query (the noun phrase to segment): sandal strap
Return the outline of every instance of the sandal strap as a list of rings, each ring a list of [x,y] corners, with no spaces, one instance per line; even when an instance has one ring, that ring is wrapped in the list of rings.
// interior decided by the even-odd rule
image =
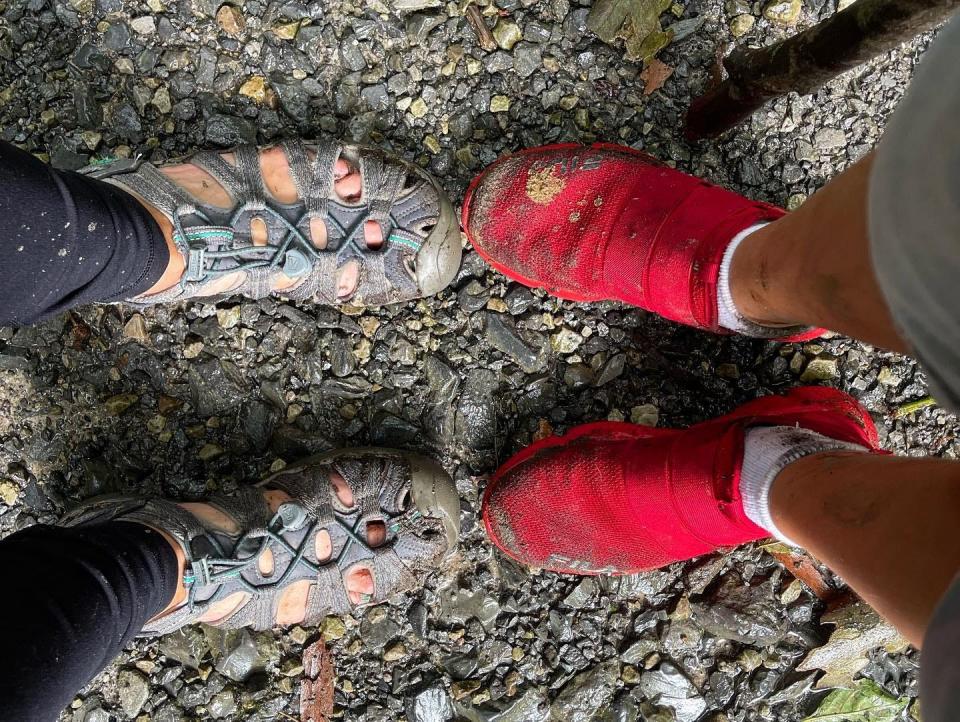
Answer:
[[[186,259],[187,271],[178,286],[161,293],[131,301],[139,306],[205,295],[205,286],[216,278],[243,271],[243,280],[225,293],[261,298],[276,293],[298,300],[314,298],[333,305],[337,302],[337,272],[352,260],[359,264],[360,277],[354,297],[365,306],[390,303],[420,296],[420,291],[408,268],[426,240],[427,228],[440,219],[440,200],[436,188],[422,179],[407,187],[410,172],[402,162],[378,150],[325,141],[309,145],[289,139],[279,145],[287,157],[290,175],[300,197],[295,204],[277,203],[265,187],[257,146],[243,144],[234,149],[235,164],[226,161],[218,151],[200,151],[187,160],[214,178],[234,202],[230,210],[213,206],[194,198],[150,164],[138,159],[93,166],[81,171],[136,194],[165,214],[174,226],[174,241]],[[334,190],[336,162],[346,152],[361,174],[361,201],[354,204],[340,202]],[[380,249],[368,249],[364,238],[365,221],[380,222],[385,242]],[[323,250],[313,246],[310,223],[313,218],[321,219],[328,228],[328,244]],[[250,223],[259,218],[267,227],[267,246],[252,244]],[[300,279],[292,288],[276,292],[272,288],[280,275]]]
[[[212,605],[240,591],[247,595],[246,601],[217,625],[227,628],[250,626],[259,629],[273,628],[282,591],[296,581],[312,581],[304,623],[314,624],[325,614],[350,612],[354,606],[347,595],[345,577],[350,568],[361,562],[371,570],[375,589],[369,601],[380,602],[399,590],[413,586],[447,551],[440,520],[421,516],[417,509],[401,509],[399,500],[409,491],[411,468],[401,453],[381,450],[362,450],[309,461],[283,470],[256,487],[241,487],[233,496],[217,495],[205,502],[234,521],[240,531],[232,533],[207,526],[180,505],[164,500],[115,495],[91,499],[62,519],[62,525],[77,526],[120,520],[135,521],[169,533],[182,548],[185,559],[184,581],[188,601],[180,608],[146,625],[142,635],[163,634],[199,619]],[[333,500],[330,477],[335,470],[351,489],[355,503],[349,510]],[[386,544],[373,548],[365,541],[369,522],[382,521],[387,529]],[[284,491],[291,497],[272,513],[262,492],[264,488]],[[316,536],[322,529],[329,534],[332,556],[321,561],[316,556]],[[272,569],[266,574],[260,570],[260,560],[268,549],[273,557]]]

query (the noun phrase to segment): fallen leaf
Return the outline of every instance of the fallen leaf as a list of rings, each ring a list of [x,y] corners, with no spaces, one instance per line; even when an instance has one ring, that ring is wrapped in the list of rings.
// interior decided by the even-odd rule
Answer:
[[[652,59],[640,74],[640,78],[644,81],[645,85],[643,93],[647,96],[662,88],[667,79],[673,74],[675,69],[656,59]]]
[[[333,712],[334,692],[334,672],[332,654],[322,639],[304,649],[303,657],[304,679],[302,684],[300,710],[301,722],[328,722]]]
[[[822,669],[826,673],[816,684],[817,689],[848,686],[867,663],[866,653],[881,647],[890,652],[902,651],[909,646],[893,627],[863,601],[853,597],[852,602],[839,607],[821,616],[821,623],[835,625],[834,629],[825,645],[811,651],[796,669],[801,672]]]
[[[597,0],[587,18],[587,27],[605,42],[612,43],[619,39],[624,39],[626,56],[630,60],[649,60],[672,39],[672,32],[664,32],[659,19],[660,15],[671,6],[673,0]]]
[[[891,696],[871,680],[860,680],[853,689],[837,689],[827,696],[814,714],[804,719],[803,722],[894,722],[906,708],[910,701],[908,698],[898,699]]]
[[[143,345],[149,345],[150,339],[145,319],[140,313],[134,313],[124,326],[122,335],[126,338],[131,339]]]
[[[547,419],[540,419],[538,422],[538,428],[533,437],[534,441],[539,441],[551,437],[553,434],[553,428]]]

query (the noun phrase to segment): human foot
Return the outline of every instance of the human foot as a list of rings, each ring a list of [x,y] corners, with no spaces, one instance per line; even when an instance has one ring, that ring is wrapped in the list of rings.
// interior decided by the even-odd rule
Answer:
[[[158,167],[136,161],[120,161],[84,171],[133,193],[151,212],[169,241],[172,259],[163,277],[147,293],[132,302],[153,303],[236,292],[257,298],[273,293],[301,300],[309,299],[332,304],[379,305],[436,293],[448,284],[460,264],[459,230],[450,202],[433,179],[417,167],[373,149],[329,143],[309,146],[293,140],[262,150],[244,145],[229,153],[200,152],[181,163]]]
[[[762,426],[799,426],[832,439],[878,450],[877,433],[868,413],[849,396],[832,388],[797,388],[785,396],[767,397],[746,404],[729,415],[682,430],[659,429],[616,422],[602,422],[576,427],[564,436],[541,440],[515,455],[495,473],[484,495],[482,514],[490,538],[501,550],[522,563],[554,571],[579,574],[640,572],[768,536],[770,532],[751,521],[743,509],[740,481],[746,428]]]
[[[346,613],[359,604],[382,601],[393,593],[416,586],[456,544],[459,531],[459,502],[453,482],[436,463],[415,454],[377,449],[358,449],[330,452],[279,472],[254,488],[244,488],[234,497],[217,497],[206,503],[175,504],[164,500],[117,496],[92,499],[64,518],[65,525],[83,525],[113,519],[143,523],[165,535],[177,555],[182,581],[166,610],[145,625],[144,634],[162,634],[197,621],[228,627],[253,626],[259,629],[298,623],[314,624],[326,613]]]
[[[738,233],[785,215],[781,209],[743,197],[663,165],[651,157],[629,148],[606,144],[587,146],[569,144],[530,149],[498,160],[473,181],[464,203],[462,222],[475,249],[500,272],[526,285],[541,287],[562,298],[579,301],[618,300],[638,306],[675,321],[716,332],[730,332],[720,324],[718,285],[725,250]],[[754,335],[795,340],[823,333],[797,326],[768,327],[756,324],[743,330]]]

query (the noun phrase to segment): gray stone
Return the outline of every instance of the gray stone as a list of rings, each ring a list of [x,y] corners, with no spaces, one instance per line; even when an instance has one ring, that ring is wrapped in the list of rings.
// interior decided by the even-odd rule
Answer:
[[[597,713],[608,705],[612,698],[619,675],[619,663],[615,661],[608,661],[600,664],[592,669],[577,675],[565,685],[551,705],[552,719],[568,722],[591,722]]]
[[[255,126],[245,119],[226,115],[218,114],[212,116],[207,122],[205,132],[206,140],[215,145],[223,147],[231,147],[243,143],[255,143],[257,131]]]
[[[545,368],[549,350],[549,346],[545,338],[538,334],[527,334],[525,339],[521,338],[509,318],[497,313],[486,313],[485,318],[486,337],[490,345],[508,356],[527,373],[534,373]]]
[[[137,670],[123,669],[117,675],[117,688],[121,707],[126,715],[130,718],[136,717],[149,697],[149,680]]]
[[[638,686],[647,698],[659,705],[673,710],[678,722],[697,722],[707,709],[707,703],[687,677],[673,664],[663,662],[657,670],[643,672]]]
[[[529,43],[518,43],[513,51],[514,70],[520,78],[527,78],[542,67],[542,52],[539,46]]]
[[[408,704],[407,719],[411,722],[446,722],[454,717],[455,712],[447,691],[440,685],[433,685],[420,693]]]

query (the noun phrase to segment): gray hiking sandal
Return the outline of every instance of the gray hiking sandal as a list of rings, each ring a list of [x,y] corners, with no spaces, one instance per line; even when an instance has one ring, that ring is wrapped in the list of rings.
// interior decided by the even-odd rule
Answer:
[[[147,623],[140,636],[163,635],[200,619],[214,604],[242,591],[246,596],[224,618],[212,623],[225,628],[252,627],[259,630],[275,627],[282,591],[294,583],[309,579],[304,625],[316,625],[325,615],[349,613],[355,608],[346,590],[346,575],[356,568],[368,569],[373,581],[373,594],[362,605],[384,601],[392,594],[419,586],[456,547],[459,534],[459,499],[453,481],[436,462],[417,454],[385,449],[363,448],[328,452],[284,469],[254,487],[244,487],[234,496],[218,496],[204,502],[236,523],[232,534],[209,525],[178,504],[162,499],[115,495],[91,498],[60,521],[64,526],[83,526],[116,519],[137,522],[168,533],[182,548],[185,558],[184,585],[188,598],[183,605]],[[332,489],[332,473],[339,474],[353,492],[353,505],[347,508]],[[290,497],[272,513],[264,496],[265,489],[283,491]],[[330,554],[327,559],[317,559],[317,538],[322,530],[329,534]],[[367,540],[371,524],[382,524],[384,542],[375,546]],[[270,565],[261,564],[268,553]]]
[[[232,164],[216,151],[201,151],[176,162],[196,165],[219,183],[232,200],[232,207],[224,208],[200,201],[172,182],[153,165],[140,159],[125,159],[87,167],[79,172],[115,185],[139,197],[163,213],[173,226],[174,241],[186,260],[186,270],[179,284],[165,291],[128,302],[149,305],[211,295],[205,290],[212,281],[243,271],[239,281],[218,296],[241,294],[257,299],[274,294],[297,300],[372,307],[433,295],[448,285],[458,270],[461,254],[459,223],[451,203],[436,181],[419,167],[378,149],[329,141],[307,144],[296,139],[281,142],[298,198],[295,203],[281,203],[268,190],[262,178],[258,147],[244,144],[232,150]],[[335,192],[336,164],[341,159],[360,173],[362,189],[355,203],[342,198]],[[337,293],[338,273],[351,261],[358,265],[359,280],[348,296]],[[378,222],[384,242],[373,249],[364,239],[366,221]],[[311,220],[320,219],[328,232],[323,249],[312,243]],[[266,229],[266,245],[254,243],[252,222]],[[279,278],[296,282],[282,291],[273,290]]]

